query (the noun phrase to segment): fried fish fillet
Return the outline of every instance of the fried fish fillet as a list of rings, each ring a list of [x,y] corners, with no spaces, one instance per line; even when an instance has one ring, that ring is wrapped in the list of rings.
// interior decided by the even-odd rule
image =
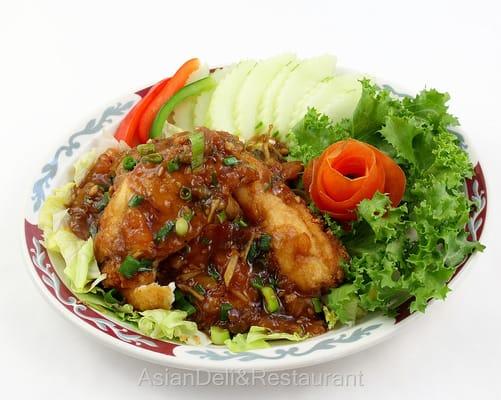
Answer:
[[[272,255],[280,273],[287,278],[301,293],[315,295],[328,288],[338,285],[343,279],[341,263],[348,255],[337,239],[325,231],[306,206],[303,200],[296,196],[284,182],[286,174],[280,165],[269,165],[244,149],[243,144],[233,135],[201,129],[205,139],[204,164],[196,169],[191,168],[191,145],[187,134],[181,134],[154,142],[157,151],[165,162],[157,163],[139,162],[132,171],[124,171],[121,161],[117,164],[109,201],[99,220],[99,227],[95,240],[95,254],[103,273],[107,275],[103,286],[117,288],[136,309],[169,308],[172,301],[172,293],[168,287],[158,285],[157,268],[160,262],[190,246],[191,242],[197,240],[206,226],[215,223],[215,215],[225,211],[225,218],[242,217],[260,230],[271,235]],[[183,236],[172,232],[159,241],[157,235],[166,224],[184,216],[187,209],[191,214],[188,231]],[[119,268],[127,256],[151,261],[151,271],[137,271],[132,277],[123,276]],[[176,159],[180,166],[174,171],[166,171],[166,162]],[[183,199],[180,195],[181,188],[190,188],[190,199]],[[131,206],[129,201],[138,195],[142,200],[138,206]],[[140,161],[141,155],[134,149],[127,153]],[[227,165],[228,156],[233,165]]]
[[[216,218],[215,214],[222,211],[225,206],[229,217],[238,212],[238,206],[230,194],[241,181],[258,179],[254,171],[240,165],[231,169],[223,165],[223,159],[227,156],[242,150],[243,146],[236,137],[228,134],[223,135],[205,131],[205,151],[210,159],[195,171],[191,167],[191,146],[188,133],[155,142],[155,147],[165,163],[139,162],[132,171],[124,170],[122,163],[117,163],[109,202],[105,208],[99,220],[99,228],[95,238],[95,253],[102,272],[108,275],[102,285],[120,289],[130,303],[138,305],[139,309],[146,307],[145,292],[153,298],[161,299],[164,290],[151,285],[156,281],[156,271],[159,262],[182,249],[192,240],[197,238],[204,226]],[[120,271],[120,267],[126,256],[131,256],[138,260],[147,260],[151,262],[151,271],[139,271],[131,277],[124,276]],[[189,218],[189,228],[185,234],[179,235],[175,232],[174,223],[179,219]],[[179,163],[176,170],[168,171],[167,164],[168,160]],[[141,160],[141,156],[136,148],[127,154],[137,160]],[[138,195],[141,199],[137,206],[130,206],[130,200]],[[169,302],[164,299],[148,305],[165,305]],[[189,196],[185,198],[179,194],[183,189],[188,190]],[[156,236],[165,228],[163,237]],[[217,184],[212,183],[217,178]]]
[[[253,164],[260,175],[260,180],[241,187],[235,192],[235,197],[247,218],[259,226],[272,236],[272,248],[281,273],[288,277],[302,292],[313,292],[338,285],[343,280],[343,271],[341,267],[341,262],[348,257],[347,253],[342,244],[332,234],[325,232],[319,222],[310,212],[302,199],[295,195],[284,183],[280,181],[273,183],[274,179],[272,172],[267,166],[247,155],[243,155],[246,161]]]

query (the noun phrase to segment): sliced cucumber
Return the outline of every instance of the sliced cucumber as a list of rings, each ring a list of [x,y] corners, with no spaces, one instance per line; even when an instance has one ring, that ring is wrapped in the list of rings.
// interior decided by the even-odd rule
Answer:
[[[256,66],[256,61],[252,60],[247,60],[241,62],[229,73],[220,81],[213,94],[209,105],[208,114],[208,126],[213,129],[222,130],[232,133],[235,133],[234,107],[238,93],[244,81],[250,72]]]
[[[299,64],[297,60],[293,60],[285,65],[277,74],[263,94],[259,107],[258,118],[257,120],[260,127],[255,131],[261,133],[267,132],[269,125],[273,123],[273,109],[274,109],[277,96],[288,77],[291,73]]]
[[[207,114],[212,95],[215,89],[214,90],[208,91],[201,94],[196,98],[195,105],[193,111],[193,127],[207,126]],[[219,83],[235,66],[231,65],[229,66],[213,71],[213,78]]]
[[[319,111],[325,114],[330,117],[333,123],[336,123],[345,118],[350,118],[353,114],[360,98],[361,90],[359,93],[353,92],[338,96],[332,99],[331,103],[327,104],[322,108]]]
[[[296,105],[293,112],[291,117],[291,121],[289,125],[289,129],[293,127],[303,118],[307,111],[308,107],[314,107],[318,112],[319,104],[327,103],[330,96],[330,84],[334,78],[330,77],[319,82],[311,88],[308,91],[300,101]]]
[[[351,117],[360,97],[362,88],[359,81],[360,77],[355,75],[350,75],[340,75],[324,79],[312,88],[295,107],[289,126],[289,130],[300,120],[304,117],[309,107],[314,107],[317,111],[327,115],[335,120],[336,122],[343,118]]]
[[[283,67],[295,59],[295,56],[291,54],[285,54],[262,61],[257,64],[247,76],[242,85],[237,96],[234,112],[236,132],[241,137],[246,140],[253,136],[260,121],[258,121],[259,106],[263,96],[267,88]]]
[[[193,130],[193,115],[195,104],[196,99],[188,98],[182,102],[174,109],[173,114],[173,121],[175,125],[184,130],[188,131]]]
[[[292,119],[295,108],[299,102],[311,88],[321,81],[333,75],[335,69],[336,61],[334,56],[326,55],[305,60],[299,64],[299,66],[292,71],[283,85],[276,99],[276,103],[273,112],[274,128],[279,131],[281,137],[284,137],[288,130]]]

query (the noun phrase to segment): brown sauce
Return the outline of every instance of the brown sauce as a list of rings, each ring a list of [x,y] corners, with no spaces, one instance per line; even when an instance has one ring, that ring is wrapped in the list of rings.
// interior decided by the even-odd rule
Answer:
[[[319,334],[326,330],[325,322],[313,309],[311,298],[321,293],[301,293],[287,277],[280,274],[271,251],[264,251],[254,258],[248,256],[251,247],[264,233],[258,225],[249,223],[231,195],[240,185],[255,181],[260,177],[252,166],[239,161],[236,165],[226,165],[225,159],[232,156],[238,157],[246,149],[233,135],[205,131],[205,155],[203,165],[195,169],[191,167],[192,154],[188,134],[182,134],[166,139],[154,141],[155,151],[162,155],[162,163],[141,162],[141,156],[135,148],[125,152],[110,149],[101,155],[82,183],[75,189],[69,210],[71,230],[81,239],[96,236],[96,258],[108,276],[104,287],[125,288],[147,283],[153,279],[164,286],[173,281],[197,310],[189,318],[197,322],[200,329],[207,331],[213,325],[227,328],[233,333],[246,332],[253,325],[267,327],[274,331]],[[146,199],[134,209],[128,208],[120,218],[120,237],[106,241],[102,238],[107,228],[102,220],[103,210],[125,179],[131,192]],[[266,159],[270,172],[269,183],[271,192],[279,192],[285,181],[296,179],[303,169],[299,163],[284,163],[283,156],[287,154],[283,146],[277,145],[265,151],[255,146],[253,153],[257,159]],[[138,273],[135,280],[122,278],[116,270],[125,256],[131,254],[135,257],[154,260],[155,273]],[[153,240],[166,221],[175,219],[188,210],[191,214],[190,233],[182,238],[172,235],[160,243]],[[255,282],[273,287],[280,301],[278,312],[268,313],[263,305],[263,298]],[[132,172],[123,170],[122,161],[128,155],[139,161]],[[182,187],[189,189],[190,199],[183,199],[178,195]],[[231,304],[226,317],[221,316],[221,304]],[[286,202],[296,202],[298,197],[288,193],[284,198]],[[174,171],[167,170],[173,160],[180,167]]]

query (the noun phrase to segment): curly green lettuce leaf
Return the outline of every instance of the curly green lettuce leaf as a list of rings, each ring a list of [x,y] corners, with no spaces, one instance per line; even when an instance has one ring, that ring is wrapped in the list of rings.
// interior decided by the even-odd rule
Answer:
[[[433,161],[425,173],[420,175],[425,175],[430,179],[442,182],[448,189],[462,187],[465,178],[471,178],[473,175],[473,168],[466,152],[461,150],[461,144],[457,136],[444,128],[438,128],[432,139],[431,150],[433,157]]]
[[[327,308],[334,313],[335,320],[339,320],[341,323],[349,325],[353,324],[357,318],[361,315],[362,311],[359,306],[359,298],[357,294],[357,287],[353,284],[344,284],[339,287],[330,289],[328,293],[324,296],[323,300]],[[333,318],[333,316],[326,314],[326,322],[329,324],[329,319]],[[332,320],[330,322],[332,324]]]
[[[447,103],[450,99],[449,93],[441,93],[434,89],[421,91],[416,97],[407,97],[402,100],[404,107],[418,117],[431,123],[436,129],[440,126],[446,128],[450,126],[455,126],[459,125],[457,118],[449,114]]]
[[[210,343],[210,339],[203,333],[199,331],[195,322],[186,321],[187,313],[180,310],[174,310],[157,309],[153,310],[147,310],[140,313],[142,316],[138,321],[138,329],[143,333],[148,336],[159,339],[165,339],[169,340],[176,339],[188,344],[197,345],[205,345]]]
[[[233,352],[243,352],[251,350],[267,348],[272,346],[267,342],[278,340],[299,341],[303,340],[308,336],[302,336],[296,333],[293,334],[272,332],[266,328],[252,325],[247,333],[241,333],[236,335],[232,338],[225,341],[225,345]]]
[[[473,168],[457,136],[449,131],[447,127],[458,124],[456,118],[449,114],[447,104],[449,96],[432,89],[423,91],[415,97],[396,98],[387,90],[380,89],[368,81],[364,81],[362,97],[353,117],[351,135],[355,138],[371,143],[394,158],[406,172],[407,186],[402,205],[393,208],[386,195],[378,193],[371,199],[363,200],[357,208],[358,220],[343,229],[328,216],[323,216],[326,227],[341,238],[352,258],[344,265],[347,284],[329,292],[330,298],[325,300],[328,307],[342,323],[352,323],[358,301],[358,310],[379,311],[393,316],[397,307],[408,299],[412,299],[410,311],[423,311],[431,299],[443,299],[448,291],[447,283],[460,263],[471,253],[484,249],[480,243],[472,241],[464,229],[473,206],[465,194],[464,185],[465,179],[472,176]]]
[[[388,116],[385,121],[385,125],[381,128],[380,133],[388,143],[392,145],[396,152],[397,157],[401,160],[408,162],[414,166],[421,169],[425,169],[431,162],[430,158],[431,154],[429,151],[431,146],[432,134],[431,128],[428,123],[413,117]]]
[[[353,138],[363,141],[372,142],[371,138],[381,129],[385,123],[387,115],[394,110],[400,107],[399,102],[391,96],[390,90],[381,90],[368,79],[362,79],[362,94],[352,119],[351,128],[351,134]]]
[[[327,146],[337,141],[347,138],[349,133],[347,128],[348,120],[342,121],[334,125],[329,117],[323,114],[319,113],[313,108],[309,108],[303,119],[293,128],[291,133],[287,137],[290,144],[290,159],[301,160],[305,165],[310,160],[320,155]]]
[[[357,208],[357,213],[360,221],[363,221],[368,224],[374,234],[374,240],[383,241],[387,242],[394,238],[400,233],[401,227],[405,224],[402,219],[407,213],[407,208],[405,204],[396,208],[391,207],[391,202],[388,196],[377,192],[372,199],[366,199],[360,202]]]

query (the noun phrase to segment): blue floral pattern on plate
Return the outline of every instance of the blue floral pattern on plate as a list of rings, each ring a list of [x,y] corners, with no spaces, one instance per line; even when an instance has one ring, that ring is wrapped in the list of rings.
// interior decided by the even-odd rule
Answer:
[[[362,328],[358,328],[349,334],[343,333],[335,337],[331,337],[318,342],[314,344],[309,349],[302,351],[296,346],[290,346],[286,348],[278,348],[274,350],[274,354],[270,355],[256,352],[248,352],[234,353],[226,350],[222,352],[210,350],[192,350],[185,353],[197,356],[202,359],[207,359],[215,361],[237,360],[246,362],[260,359],[271,360],[277,360],[289,356],[295,356],[293,357],[304,356],[322,350],[331,350],[339,344],[351,343],[355,342],[368,335],[373,331],[383,325],[381,324],[374,324]]]
[[[77,139],[82,136],[95,134],[101,131],[104,125],[111,123],[111,117],[124,115],[126,111],[130,109],[134,103],[133,100],[125,103],[118,102],[118,103],[105,109],[100,117],[89,120],[83,129],[71,135],[67,145],[59,147],[50,161],[42,167],[41,173],[44,175],[34,183],[32,191],[33,209],[34,212],[38,211],[46,196],[46,191],[50,186],[51,180],[55,177],[58,170],[59,158],[63,155],[67,157],[71,157],[74,151],[80,147],[80,143]]]

